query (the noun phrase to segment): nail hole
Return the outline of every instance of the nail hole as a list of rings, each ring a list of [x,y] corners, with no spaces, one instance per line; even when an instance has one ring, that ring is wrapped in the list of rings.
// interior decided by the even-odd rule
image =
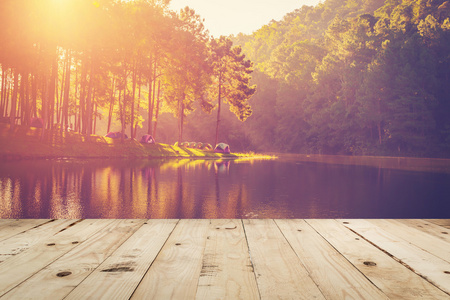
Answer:
[[[343,224],[349,224],[349,222],[343,222]]]
[[[442,234],[448,234],[448,232],[442,232]]]
[[[58,277],[64,277],[68,276],[72,274],[72,272],[66,271],[62,272],[60,272],[56,274]]]
[[[181,243],[177,243],[174,245],[178,246],[182,244]]]
[[[364,265],[371,266],[376,266],[376,263],[374,262],[369,261],[365,261],[364,264]]]
[[[73,241],[72,244],[78,244],[80,242],[76,241]]]
[[[47,246],[54,246],[56,244],[54,243],[51,243],[47,244]]]
[[[445,274],[450,274],[450,271],[444,271]]]
[[[296,231],[300,232],[303,231],[299,229]]]
[[[355,240],[359,240],[359,238],[355,238]]]

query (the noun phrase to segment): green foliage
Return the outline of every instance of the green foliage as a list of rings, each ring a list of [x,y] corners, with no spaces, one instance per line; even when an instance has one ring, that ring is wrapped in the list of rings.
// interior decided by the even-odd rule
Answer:
[[[346,1],[328,0],[315,7],[304,7],[289,14],[280,22],[273,22],[250,36],[238,36],[235,40],[256,63],[257,68],[276,82],[275,99],[265,112],[272,115],[271,123],[276,130],[265,129],[264,135],[275,142],[275,151],[341,154],[432,156],[448,156],[450,122],[448,116],[450,112],[449,62],[450,44],[450,4],[442,0],[394,0],[382,1],[358,0]],[[251,127],[253,118],[258,117],[256,111],[245,126]],[[255,97],[264,99],[264,94]]]

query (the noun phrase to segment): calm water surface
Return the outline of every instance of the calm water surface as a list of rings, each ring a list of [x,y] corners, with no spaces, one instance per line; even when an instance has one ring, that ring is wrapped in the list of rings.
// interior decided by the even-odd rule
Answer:
[[[404,171],[374,167],[315,163],[281,159],[248,161],[178,160],[104,161],[92,160],[56,160],[0,162],[0,218],[450,218],[450,175],[443,173]]]

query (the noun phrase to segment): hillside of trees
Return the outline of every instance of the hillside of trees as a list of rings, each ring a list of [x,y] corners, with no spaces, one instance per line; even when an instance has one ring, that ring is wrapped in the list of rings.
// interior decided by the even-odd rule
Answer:
[[[241,45],[246,56],[255,63],[254,82],[258,87],[258,91],[252,99],[253,115],[243,126],[248,147],[264,150],[291,152],[332,154],[450,157],[450,2],[442,0],[327,0],[315,7],[305,6],[287,15],[279,22],[274,21],[250,35],[239,35],[234,38],[235,43]]]
[[[190,7],[175,13],[168,8],[169,0],[141,0],[131,1],[109,0],[5,0],[0,2],[0,49],[1,83],[0,121],[15,125],[30,125],[33,118],[43,118],[45,128],[70,128],[86,135],[93,134],[105,135],[109,131],[120,131],[138,139],[145,133],[153,134],[158,142],[172,143],[176,141],[229,142],[233,151],[243,151],[405,156],[450,157],[450,2],[443,0],[327,0],[314,7],[304,6],[288,14],[281,21],[273,21],[251,34],[216,38],[210,36],[201,19]]]
[[[45,141],[48,129],[74,130],[88,136],[94,133],[104,135],[110,131],[120,131],[130,137],[139,139],[141,134],[148,133],[158,138],[161,130],[168,143],[184,141],[183,129],[191,112],[197,109],[200,114],[210,114],[216,109],[216,117],[208,126],[215,129],[214,136],[208,136],[208,142],[218,140],[221,116],[220,108],[224,102],[239,121],[244,121],[253,113],[248,101],[255,92],[255,87],[249,83],[253,65],[227,37],[214,38],[209,35],[200,16],[188,7],[175,13],[168,8],[169,0],[141,0],[131,1],[109,0],[5,0],[0,2],[0,48],[1,82],[0,121],[10,124],[12,130],[17,125],[31,126],[34,119],[38,118],[43,121],[42,140]],[[171,115],[168,122],[161,121],[163,126],[158,126],[159,117],[164,113]]]

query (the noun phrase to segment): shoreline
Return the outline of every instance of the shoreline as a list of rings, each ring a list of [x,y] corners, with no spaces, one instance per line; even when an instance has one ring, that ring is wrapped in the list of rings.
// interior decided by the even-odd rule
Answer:
[[[7,161],[49,159],[165,159],[181,159],[185,158],[198,159],[233,159],[251,157],[263,157],[263,155],[248,153],[233,153],[229,154],[217,153],[211,151],[165,144],[160,143],[152,144],[143,144],[134,139],[128,139],[123,141],[96,135],[92,135],[88,136],[73,132],[66,132],[55,129],[47,131],[47,137],[43,142],[41,139],[42,129],[18,125],[11,132],[9,124],[0,124],[0,161]]]

